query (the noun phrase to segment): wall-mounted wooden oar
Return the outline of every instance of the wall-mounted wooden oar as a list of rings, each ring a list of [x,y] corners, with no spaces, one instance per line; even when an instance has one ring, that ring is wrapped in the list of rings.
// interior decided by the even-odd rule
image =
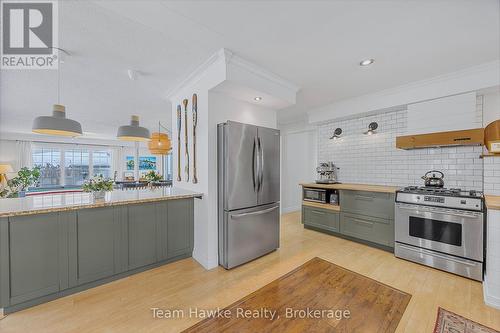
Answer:
[[[188,122],[187,124],[188,116],[187,106],[188,104],[188,99],[184,99],[183,101],[185,118],[185,122],[184,126],[185,130],[185,164],[186,182],[189,182],[190,178],[189,179],[190,175],[189,169],[190,165],[189,160],[189,154],[188,133]]]
[[[195,185],[198,181],[197,177],[196,156],[196,137],[197,117],[197,95],[193,94],[192,98],[193,128],[193,182]]]
[[[181,181],[181,160],[180,162],[181,152],[181,125],[181,105],[177,105],[177,138],[178,144],[177,169],[177,181]]]

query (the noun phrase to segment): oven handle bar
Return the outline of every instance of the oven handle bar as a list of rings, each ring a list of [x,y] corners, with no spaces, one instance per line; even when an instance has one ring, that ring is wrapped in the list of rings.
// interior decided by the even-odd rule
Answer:
[[[399,205],[395,206],[399,209],[402,209],[412,211],[416,213],[417,214],[419,214],[419,211],[426,212],[444,214],[460,217],[469,218],[476,218],[482,214],[478,212],[474,212],[470,214],[463,214],[451,211],[445,210],[439,210],[437,209],[433,210],[420,206],[414,205],[416,206],[406,206]]]

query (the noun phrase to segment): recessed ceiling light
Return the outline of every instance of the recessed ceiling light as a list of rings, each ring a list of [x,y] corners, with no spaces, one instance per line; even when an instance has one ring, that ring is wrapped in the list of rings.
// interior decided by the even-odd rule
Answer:
[[[360,63],[360,66],[368,66],[374,63],[374,59],[364,59],[366,60],[362,60]]]
[[[262,97],[258,96],[254,97],[254,100],[257,101],[261,101],[262,99]]]

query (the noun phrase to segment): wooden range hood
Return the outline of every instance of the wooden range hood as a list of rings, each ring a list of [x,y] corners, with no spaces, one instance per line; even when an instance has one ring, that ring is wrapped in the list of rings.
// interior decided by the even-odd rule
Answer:
[[[410,149],[434,147],[454,146],[461,145],[484,145],[484,129],[482,128],[475,129],[441,132],[426,134],[402,136],[396,137],[396,147],[400,149]]]

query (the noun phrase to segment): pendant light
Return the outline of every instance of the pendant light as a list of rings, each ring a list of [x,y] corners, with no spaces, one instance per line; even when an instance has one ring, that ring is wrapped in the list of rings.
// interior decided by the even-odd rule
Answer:
[[[58,63],[59,67],[57,70],[57,97],[58,103],[53,105],[52,116],[40,116],[34,119],[32,126],[32,131],[36,133],[42,134],[73,137],[82,135],[82,128],[80,122],[66,118],[66,107],[60,103],[61,77],[61,57],[58,57]],[[70,57],[70,53],[63,49],[56,47],[52,47],[61,51]]]
[[[32,126],[32,131],[35,133],[50,135],[74,137],[82,135],[82,128],[80,123],[74,120],[66,118],[66,107],[60,103],[60,80],[61,82],[60,75],[61,68],[58,68],[58,78],[57,97],[58,103],[53,105],[52,116],[40,116],[34,119]],[[67,51],[57,48],[66,54],[69,55]]]
[[[154,132],[151,136],[151,140],[148,144],[149,151],[153,154],[158,155],[164,155],[168,154],[171,150],[171,142],[169,137],[167,133],[161,133],[161,128],[164,128],[168,133],[168,130],[166,127],[162,126],[160,122],[158,122],[158,132]]]
[[[117,137],[118,139],[126,141],[150,141],[150,133],[148,129],[144,127],[139,126],[139,116],[133,115],[131,118],[130,125],[123,125],[118,128]]]

